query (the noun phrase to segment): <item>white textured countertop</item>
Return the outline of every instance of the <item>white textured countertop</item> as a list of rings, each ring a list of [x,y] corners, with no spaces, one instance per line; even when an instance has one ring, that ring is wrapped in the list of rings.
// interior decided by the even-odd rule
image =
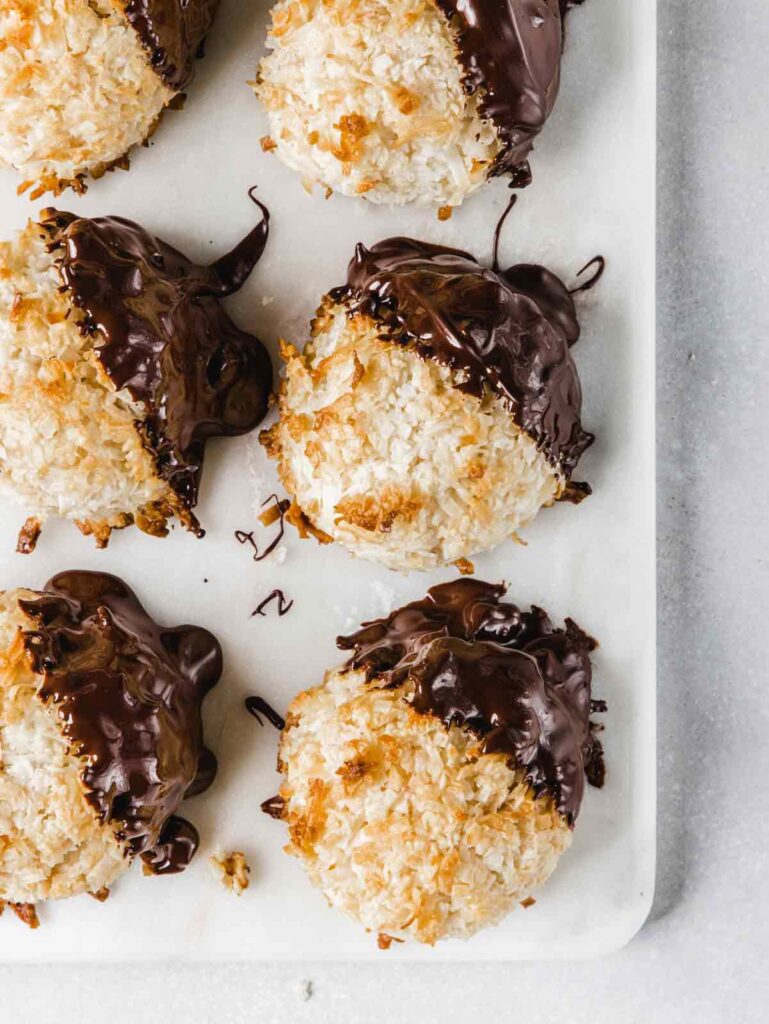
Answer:
[[[296,1022],[521,1020],[607,1022],[743,1022],[766,1019],[769,875],[766,866],[769,825],[760,788],[769,775],[766,641],[769,598],[768,540],[769,494],[764,437],[769,427],[769,330],[767,224],[769,220],[769,75],[769,10],[765,0],[666,0],[660,6],[659,146],[659,360],[658,373],[660,658],[659,663],[659,850],[656,900],[648,924],[626,949],[608,960],[573,964],[410,967],[380,965],[114,968],[0,968],[0,1022],[40,1024],[72,1018],[83,1024],[99,1021]]]

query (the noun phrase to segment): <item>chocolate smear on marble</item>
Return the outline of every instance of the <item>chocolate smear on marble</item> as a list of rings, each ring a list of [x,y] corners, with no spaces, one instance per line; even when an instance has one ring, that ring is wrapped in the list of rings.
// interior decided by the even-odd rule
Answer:
[[[123,8],[126,19],[136,31],[149,59],[151,66],[169,87],[176,91],[184,89],[192,80],[194,59],[203,55],[203,45],[218,8],[220,0],[123,0]]]
[[[348,666],[365,670],[370,683],[396,688],[408,683],[415,687],[410,703],[417,712],[437,716],[445,725],[465,728],[480,737],[483,753],[503,753],[523,772],[537,795],[548,794],[571,826],[577,820],[586,781],[600,787],[605,773],[602,749],[590,721],[592,678],[590,654],[598,644],[568,618],[563,629],[554,628],[544,610],[534,607],[527,612],[501,600],[505,586],[464,578],[430,588],[425,598],[402,607],[385,618],[366,623],[356,633],[336,639],[340,649],[353,651]]]
[[[481,399],[492,394],[502,400],[516,422],[534,441],[553,466],[569,477],[583,452],[595,438],[581,426],[581,388],[575,364],[569,350],[580,334],[574,301],[561,279],[540,265],[521,264],[499,271],[485,268],[468,252],[397,236],[377,243],[369,249],[359,243],[350,263],[346,285],[331,292],[332,300],[346,303],[351,315],[362,312],[380,324],[382,340],[409,345],[423,359],[433,359],[457,372],[454,386]]]
[[[285,727],[285,719],[276,711],[269,704],[265,699],[259,696],[250,696],[245,699],[244,704],[247,711],[257,720],[260,725],[263,725],[262,714],[277,730],[282,731]]]
[[[213,634],[197,626],[162,627],[149,617],[131,590],[119,578],[98,572],[70,571],[55,576],[41,592],[18,603],[35,625],[21,634],[34,671],[44,676],[39,697],[54,708],[73,752],[82,759],[81,775],[86,797],[102,822],[111,824],[131,855],[141,855],[151,872],[166,873],[182,869],[193,855],[198,840],[193,826],[174,815],[182,800],[209,787],[216,773],[216,757],[204,746],[201,708],[204,697],[219,680],[222,669],[221,649]]]
[[[152,453],[160,477],[166,481],[187,510],[197,503],[206,439],[216,436],[236,436],[252,430],[265,415],[272,384],[272,366],[259,339],[238,329],[223,309],[219,300],[241,288],[264,251],[268,236],[269,212],[251,195],[262,212],[262,220],[234,249],[209,266],[198,265],[133,222],[119,217],[84,218],[50,209],[43,212],[41,225],[67,296],[82,315],[78,325],[83,335],[93,339],[94,353],[117,390],[125,388],[144,409],[137,426],[147,449]]]
[[[536,138],[554,108],[560,85],[560,73],[566,10],[582,0],[436,0],[437,5],[447,19],[457,45],[459,58],[464,70],[463,85],[467,95],[480,94],[479,111],[495,125],[502,147],[490,171],[491,175],[512,174],[514,187],[523,187],[531,181],[527,159]]]

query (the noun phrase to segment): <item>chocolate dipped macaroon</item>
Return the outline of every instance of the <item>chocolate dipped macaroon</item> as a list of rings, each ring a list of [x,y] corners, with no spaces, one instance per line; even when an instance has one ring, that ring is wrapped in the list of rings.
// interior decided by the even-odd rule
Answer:
[[[183,870],[199,845],[195,827],[175,814],[182,800],[209,787],[216,772],[216,758],[204,745],[200,705],[221,674],[221,651],[215,636],[197,626],[165,627],[153,621],[123,581],[102,573],[70,571],[55,576],[41,591],[21,589],[0,594],[0,900],[19,906],[88,893],[102,897],[137,856],[153,874]]]
[[[22,189],[33,187],[32,198],[52,190],[56,195],[68,186],[84,192],[86,176],[97,177],[115,165],[127,166],[126,153],[152,135],[165,108],[176,106],[193,75],[193,63],[212,24],[220,0],[6,0],[0,7],[0,160],[17,168],[23,177]]]
[[[340,0],[312,0],[303,4],[281,0],[274,6],[267,44],[271,52],[261,61],[254,87],[269,117],[270,133],[261,143],[302,176],[302,182],[381,203],[455,206],[491,176],[510,173],[518,186],[529,181],[528,157],[534,141],[552,111],[558,93],[566,11],[570,0],[469,0],[460,4],[454,0],[359,0],[351,5]]]
[[[277,796],[264,802],[262,810],[288,823],[290,841],[286,851],[299,858],[313,884],[321,889],[329,902],[379,936],[382,946],[397,938],[432,944],[446,937],[464,938],[498,921],[522,902],[527,907],[569,846],[587,784],[603,785],[604,758],[589,715],[605,706],[591,700],[591,653],[597,644],[571,620],[557,629],[539,607],[527,612],[501,600],[505,587],[468,578],[430,588],[428,595],[336,641],[351,659],[327,674],[322,684],[297,696],[288,709],[277,762],[284,779]]]
[[[193,511],[197,501],[206,440],[213,436],[234,436],[252,430],[264,416],[272,384],[271,361],[259,340],[234,325],[219,301],[242,286],[265,248],[268,231],[268,212],[263,208],[263,220],[232,251],[207,267],[198,265],[136,223],[117,217],[86,218],[50,209],[0,250],[0,484],[22,504],[30,518],[20,537],[20,550],[30,550],[45,518],[59,516],[74,520],[82,531],[106,546],[111,530],[135,523],[145,532],[164,536],[174,515],[188,528],[202,535]]]
[[[280,388],[278,423],[260,435],[295,503],[288,518],[325,541],[337,540],[355,554],[397,570],[426,569],[467,559],[515,534],[543,507],[561,498],[578,499],[590,490],[570,480],[579,458],[594,438],[581,425],[581,388],[571,350],[580,333],[573,296],[558,277],[543,267],[524,263],[505,270],[486,269],[469,253],[407,238],[391,238],[367,248],[360,244],[350,264],[346,284],[324,297],[303,352],[284,344],[285,375]]]

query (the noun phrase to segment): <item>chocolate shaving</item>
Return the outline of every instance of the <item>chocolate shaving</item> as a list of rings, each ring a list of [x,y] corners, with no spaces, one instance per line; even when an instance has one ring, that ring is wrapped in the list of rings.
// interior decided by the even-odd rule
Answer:
[[[579,504],[592,494],[592,487],[586,482],[582,482],[569,480],[557,500],[569,502],[575,505]]]
[[[269,705],[265,699],[259,696],[250,696],[245,699],[244,704],[247,711],[263,726],[262,715],[278,730],[281,731],[285,728],[285,719]]]
[[[261,811],[271,817],[277,820],[281,820],[284,815],[286,801],[281,796],[277,795],[262,802],[260,806]]]

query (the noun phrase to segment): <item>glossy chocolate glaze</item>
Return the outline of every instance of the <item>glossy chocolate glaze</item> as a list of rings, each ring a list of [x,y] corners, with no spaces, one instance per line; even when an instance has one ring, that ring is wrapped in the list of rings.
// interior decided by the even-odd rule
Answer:
[[[411,703],[418,712],[433,714],[446,724],[464,727],[480,737],[484,753],[505,753],[522,769],[536,794],[550,794],[558,810],[573,824],[579,812],[586,780],[599,787],[604,781],[603,751],[589,719],[591,710],[599,710],[598,702],[591,706],[591,652],[597,645],[570,618],[563,629],[554,629],[545,612],[534,606],[528,613],[500,600],[506,588],[465,577],[430,589],[426,597],[391,613],[388,617],[364,624],[357,633],[336,639],[340,648],[354,651],[348,665],[366,670],[367,677],[394,688],[411,681],[416,687]]]
[[[541,266],[523,264],[499,271],[484,268],[466,252],[398,236],[375,244],[370,250],[359,244],[349,265],[347,285],[331,293],[334,300],[349,302],[351,310],[365,312],[383,325],[383,339],[411,344],[421,358],[432,358],[462,373],[465,379],[455,386],[480,398],[489,390],[504,401],[518,426],[529,434],[546,457],[568,477],[594,438],[581,427],[581,387],[570,349],[580,334],[573,298],[559,278]]]
[[[131,221],[113,217],[89,219],[53,210],[44,211],[41,223],[69,298],[84,316],[78,324],[83,334],[94,338],[96,356],[117,389],[126,388],[133,397],[145,404],[145,418],[139,425],[146,447],[153,453],[159,475],[166,480],[186,508],[192,508],[197,500],[206,439],[215,436],[234,436],[250,431],[263,419],[272,385],[272,367],[268,356],[259,339],[238,329],[218,302],[242,286],[263,252],[268,236],[268,212],[259,203],[264,219],[232,251],[209,266],[199,266]]]
[[[169,87],[178,92],[189,84],[193,74],[193,63],[211,26],[219,4],[219,0],[122,0],[126,18],[136,31],[153,67]]]
[[[36,624],[22,635],[33,669],[44,676],[39,696],[56,707],[63,731],[75,753],[85,759],[82,775],[87,798],[103,823],[111,822],[132,855],[140,854],[151,871],[161,874],[183,869],[197,848],[197,833],[191,824],[173,815],[183,798],[202,791],[212,782],[216,771],[216,757],[204,746],[201,707],[205,695],[219,680],[222,668],[221,648],[213,635],[197,626],[161,627],[148,616],[130,589],[120,579],[104,573],[71,571],[56,575],[35,598],[19,600],[20,607]]]
[[[491,174],[513,173],[517,185],[527,184],[530,179],[526,162],[534,141],[552,111],[559,91],[561,54],[563,47],[563,23],[567,9],[582,0],[436,0],[436,4],[448,20],[456,41],[464,71],[465,92],[472,95],[481,89],[480,109],[495,125],[503,147],[494,164]]]

